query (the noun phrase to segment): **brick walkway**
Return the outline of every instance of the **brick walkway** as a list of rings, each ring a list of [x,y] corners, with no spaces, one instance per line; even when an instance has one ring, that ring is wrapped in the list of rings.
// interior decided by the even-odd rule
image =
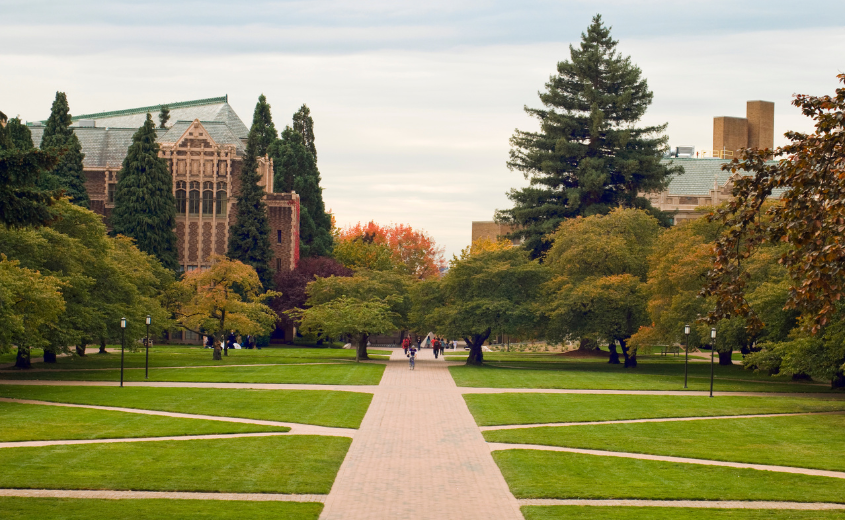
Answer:
[[[565,499],[523,499],[518,502],[523,506],[599,506],[622,507],[667,507],[690,508],[741,509],[778,509],[801,510],[838,510],[845,509],[845,504],[827,503],[797,502],[753,501],[713,501],[691,500],[605,500],[575,499],[571,500]]]
[[[393,353],[367,413],[338,474],[321,516],[322,520],[368,520],[389,519],[440,520],[456,518],[495,520],[522,520],[518,503],[509,490],[488,448],[443,360],[434,360],[432,350],[423,350],[415,371],[411,371],[401,349]]]

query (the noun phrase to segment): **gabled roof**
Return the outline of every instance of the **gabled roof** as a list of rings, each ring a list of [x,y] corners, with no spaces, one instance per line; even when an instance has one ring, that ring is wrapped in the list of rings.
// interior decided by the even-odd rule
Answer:
[[[200,121],[200,123],[205,129],[209,137],[217,144],[228,144],[236,146],[237,155],[242,155],[245,151],[242,140],[237,136],[228,125],[220,121]],[[193,121],[178,121],[163,133],[158,133],[157,142],[162,143],[174,143],[178,142],[193,123]]]

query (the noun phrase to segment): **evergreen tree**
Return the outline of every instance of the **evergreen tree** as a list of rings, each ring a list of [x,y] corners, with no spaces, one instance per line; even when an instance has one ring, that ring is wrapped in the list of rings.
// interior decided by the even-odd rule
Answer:
[[[29,129],[16,118],[11,120],[6,124],[5,116],[0,112],[0,225],[12,227],[41,226],[54,220],[55,216],[50,207],[54,204],[57,193],[45,190],[38,186],[40,178],[44,171],[53,169],[60,159],[58,153],[52,150],[47,152],[34,148]]]
[[[114,234],[121,234],[135,239],[138,249],[155,257],[167,268],[176,271],[178,267],[175,229],[176,225],[175,219],[176,201],[172,192],[173,180],[166,161],[158,156],[159,146],[156,140],[155,124],[148,113],[144,124],[133,136],[133,141],[124,160],[118,179],[111,222]]]
[[[74,131],[70,128],[71,120],[66,94],[62,92],[57,92],[42,138],[41,149],[45,150],[51,149],[63,154],[57,166],[48,174],[41,177],[41,187],[49,190],[62,189],[71,200],[75,204],[85,208],[89,208],[89,199],[85,185],[85,175],[83,171],[83,163],[84,155],[81,150],[81,145]]]
[[[166,128],[166,124],[170,119],[170,108],[166,105],[162,105],[158,117],[160,124],[159,128],[164,129]]]
[[[293,116],[293,129],[303,137],[306,146],[313,156],[315,164],[317,160],[317,153],[315,145],[315,139],[313,127],[313,120],[310,115],[310,110],[304,103],[297,112]]]
[[[610,37],[610,28],[604,26],[600,15],[595,15],[578,49],[570,45],[571,60],[558,63],[557,74],[552,76],[540,96],[544,109],[525,108],[526,112],[540,121],[540,132],[516,131],[510,141],[512,147],[507,167],[522,173],[531,182],[528,187],[509,191],[508,198],[515,204],[512,209],[496,211],[496,220],[517,227],[511,238],[523,238],[533,257],[540,257],[551,246],[544,237],[554,232],[563,219],[609,213],[616,206],[645,209],[665,225],[669,223],[666,215],[653,208],[639,193],[659,191],[667,186],[670,176],[680,170],[659,163],[668,138],[663,135],[666,125],[639,127],[635,126],[651,103],[653,96],[639,68],[616,51],[617,42]]]
[[[265,289],[271,286],[273,274],[269,265],[271,258],[269,215],[264,200],[265,191],[258,183],[260,179],[258,171],[258,157],[266,154],[267,148],[272,141],[271,136],[275,139],[275,129],[270,118],[270,108],[262,94],[255,108],[253,122],[249,134],[240,179],[240,190],[237,196],[237,206],[236,221],[230,230],[227,256],[233,260],[238,260],[253,267],[258,274],[260,280]]]

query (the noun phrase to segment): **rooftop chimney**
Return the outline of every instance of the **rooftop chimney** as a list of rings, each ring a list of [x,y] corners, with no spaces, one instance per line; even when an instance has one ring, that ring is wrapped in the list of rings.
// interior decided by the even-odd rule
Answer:
[[[766,101],[747,101],[747,112],[745,118],[731,117],[726,116],[714,117],[713,130],[713,156],[728,159],[739,157],[739,149],[744,148],[773,148],[774,138],[774,103]]]

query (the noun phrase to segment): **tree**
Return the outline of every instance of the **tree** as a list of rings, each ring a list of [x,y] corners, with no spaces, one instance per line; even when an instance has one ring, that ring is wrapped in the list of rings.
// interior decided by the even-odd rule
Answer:
[[[40,178],[44,171],[53,169],[59,161],[60,156],[55,150],[45,151],[33,148],[29,129],[17,119],[11,119],[8,123],[4,120],[0,121],[0,175],[0,224],[13,227],[38,226],[45,225],[56,217],[50,207],[55,203],[57,193],[39,188]]]
[[[4,323],[0,330],[0,352],[7,352],[16,345],[18,352],[15,367],[25,369],[30,368],[30,350],[34,347],[42,347],[48,344],[42,333],[43,327],[57,320],[64,310],[64,301],[61,294],[61,282],[55,277],[43,275],[37,271],[20,267],[18,261],[8,260],[5,255],[0,254],[0,322]]]
[[[338,262],[351,269],[365,269],[377,271],[391,271],[400,269],[398,265],[394,260],[393,251],[385,244],[374,243],[372,237],[366,235],[350,239],[336,240],[332,255]]]
[[[570,45],[571,61],[558,62],[557,71],[546,84],[546,91],[538,95],[545,108],[525,108],[526,113],[540,121],[540,132],[516,131],[511,139],[509,169],[521,172],[530,182],[528,188],[510,190],[508,197],[515,205],[510,209],[497,211],[496,220],[518,227],[509,237],[522,239],[534,258],[540,257],[551,247],[544,237],[554,232],[563,220],[574,217],[606,214],[616,207],[645,209],[668,226],[668,219],[651,205],[640,193],[660,191],[667,186],[670,175],[681,170],[659,163],[668,139],[662,134],[667,125],[636,127],[654,98],[639,68],[616,51],[617,42],[610,37],[610,29],[604,26],[600,15],[596,15],[577,49]]]
[[[162,105],[158,117],[160,124],[159,128],[163,129],[167,128],[166,124],[170,119],[170,108],[166,105]]]
[[[269,217],[266,205],[264,201],[265,191],[258,183],[260,179],[258,171],[258,158],[265,155],[275,129],[269,119],[270,109],[265,97],[261,95],[255,109],[253,123],[249,133],[242,169],[240,190],[237,196],[237,207],[235,223],[230,229],[227,256],[232,259],[241,261],[256,270],[263,287],[268,288],[272,282],[272,272],[269,264],[272,257]]]
[[[644,286],[648,268],[647,259],[660,230],[657,220],[642,210],[618,208],[607,214],[565,220],[553,237],[553,245],[545,260],[555,277],[546,287],[550,338],[563,339],[568,337],[608,342],[610,349],[610,363],[620,363],[615,345],[618,341],[625,358],[625,367],[637,367],[636,354],[630,351],[627,341],[647,319]]]
[[[306,304],[312,308],[326,305],[339,300],[346,301],[341,307],[350,311],[361,312],[375,320],[357,330],[348,330],[343,332],[355,336],[358,342],[356,359],[368,359],[367,344],[370,335],[399,329],[404,330],[407,326],[411,302],[409,291],[411,281],[408,277],[392,271],[373,271],[362,269],[355,272],[355,276],[347,277],[332,276],[325,278],[317,278],[307,286],[308,297]],[[381,329],[382,319],[388,319],[391,326]],[[288,314],[299,317],[305,315],[295,310]],[[313,322],[306,330],[314,330]],[[325,333],[330,336],[334,334],[327,331]],[[375,328],[374,323],[381,324]],[[356,307],[355,302],[362,306]]]
[[[255,270],[247,264],[220,256],[214,255],[212,259],[213,264],[208,270],[188,272],[182,281],[175,283],[172,307],[177,320],[184,328],[206,335],[212,335],[222,342],[227,331],[234,330],[240,333],[258,336],[269,333],[275,326],[277,317],[274,311],[263,302],[278,295],[275,291],[263,291],[262,285]],[[215,348],[214,359],[220,360],[219,351]]]
[[[175,272],[178,268],[175,228],[175,198],[172,191],[172,176],[164,159],[158,156],[159,146],[156,140],[155,124],[148,113],[144,124],[133,136],[133,141],[124,160],[118,179],[114,202],[115,206],[110,219],[114,234],[120,234],[133,238],[139,249],[155,257],[167,268]]]
[[[41,177],[41,187],[50,190],[62,189],[74,204],[85,208],[89,208],[89,199],[85,185],[85,175],[83,171],[83,163],[84,155],[78,138],[70,126],[72,122],[66,94],[58,91],[42,136],[41,149],[45,151],[51,150],[55,153],[60,153],[61,157],[57,165],[48,174]]]
[[[342,242],[358,242],[365,244],[370,243],[385,246],[390,250],[393,266],[401,272],[418,279],[422,279],[439,276],[441,270],[446,264],[443,255],[443,247],[437,247],[434,240],[423,230],[414,230],[410,225],[400,224],[383,226],[371,221],[365,225],[359,224],[347,228],[341,231],[338,238],[336,248],[341,249],[341,256],[353,248],[344,248]],[[369,253],[368,257],[373,256],[380,260],[379,250],[375,248],[360,248]]]
[[[787,132],[788,145],[770,150],[745,149],[742,156],[724,167],[734,172],[744,171],[750,174],[736,178],[732,192],[734,199],[712,214],[711,218],[721,224],[723,230],[716,242],[713,268],[709,271],[702,295],[715,297],[715,308],[706,316],[709,323],[738,316],[746,318],[751,332],[763,327],[764,322],[754,310],[747,297],[750,275],[745,260],[766,243],[787,245],[778,259],[789,274],[789,291],[785,306],[799,312],[806,345],[833,347],[834,343],[823,339],[837,337],[837,333],[825,329],[837,325],[845,284],[842,274],[845,263],[845,169],[841,159],[845,143],[845,123],[841,117],[845,106],[845,88],[837,88],[834,96],[797,95],[792,103],[815,122],[815,131],[810,134]],[[840,356],[838,347],[822,358],[839,359],[839,370],[831,378],[834,384],[845,384],[845,356]],[[774,190],[782,190],[781,204],[765,208],[766,201]],[[845,84],[845,74],[839,74],[838,79]],[[801,346],[800,351],[810,353]]]
[[[313,120],[310,115],[310,110],[304,103],[297,112],[293,116],[293,130],[298,133],[303,137],[305,146],[314,158],[315,164],[317,160],[317,153],[315,145],[315,138],[313,126]]]
[[[493,332],[513,334],[524,334],[537,328],[541,323],[541,314],[538,305],[541,286],[548,281],[549,275],[548,269],[536,261],[530,260],[527,250],[519,248],[510,248],[506,250],[480,252],[476,254],[466,254],[454,259],[448,272],[440,279],[429,279],[418,284],[413,295],[415,321],[428,325],[446,336],[463,338],[469,348],[468,365],[481,365],[483,361],[482,345]]]
[[[318,278],[327,278],[332,276],[343,277],[353,276],[353,270],[346,267],[335,259],[323,257],[301,259],[296,268],[290,271],[277,272],[274,278],[275,288],[282,295],[272,301],[271,307],[277,312],[280,322],[284,325],[292,325],[293,321],[285,311],[305,308],[307,300],[307,284],[314,281]]]

